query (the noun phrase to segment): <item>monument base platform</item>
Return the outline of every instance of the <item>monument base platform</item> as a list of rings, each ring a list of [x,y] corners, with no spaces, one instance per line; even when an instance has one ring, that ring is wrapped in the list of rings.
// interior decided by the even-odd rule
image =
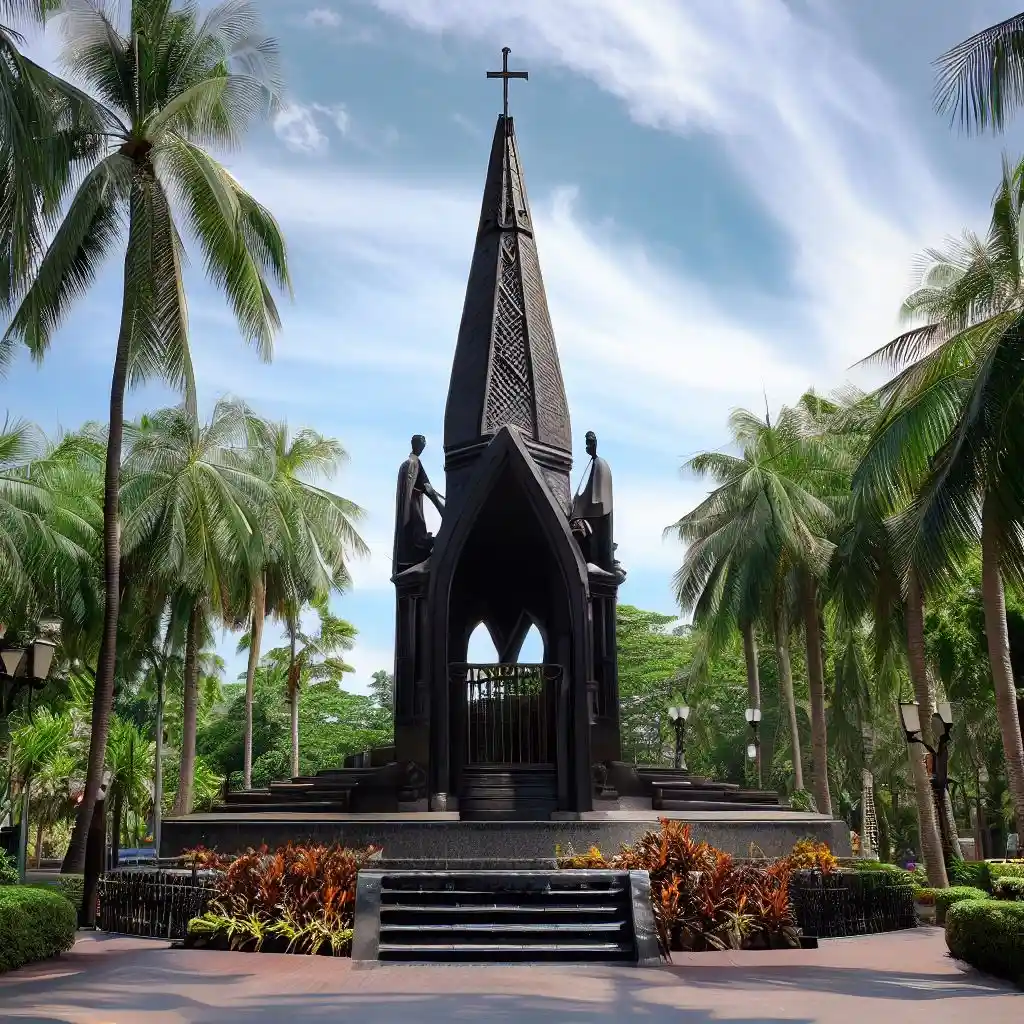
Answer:
[[[273,848],[291,842],[339,843],[352,847],[376,846],[382,848],[382,860],[389,866],[433,868],[460,867],[495,867],[518,868],[554,866],[556,851],[582,853],[595,846],[608,855],[657,827],[661,816],[690,823],[694,836],[738,858],[777,857],[788,853],[799,839],[812,838],[826,842],[836,856],[850,856],[850,838],[847,823],[821,815],[787,810],[658,812],[648,810],[620,809],[588,812],[563,820],[525,821],[461,821],[457,812],[367,814],[278,812],[230,813],[201,813],[163,820],[160,856],[167,859],[199,845],[229,854],[265,844]]]

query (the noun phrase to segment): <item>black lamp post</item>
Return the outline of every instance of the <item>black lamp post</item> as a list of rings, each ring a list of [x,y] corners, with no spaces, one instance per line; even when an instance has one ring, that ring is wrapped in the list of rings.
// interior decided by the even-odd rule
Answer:
[[[5,640],[6,627],[0,627],[0,723],[4,723],[14,708],[16,702],[22,691],[28,689],[30,702],[33,693],[44,686],[52,665],[56,646],[55,642],[45,637],[38,637],[25,645],[19,645]],[[30,781],[26,778],[22,795],[21,817],[17,859],[20,879],[24,882],[27,858]],[[60,620],[47,620],[40,625],[51,633],[60,629]]]
[[[761,719],[761,708],[746,708],[745,713],[745,718],[752,731],[752,740],[747,746],[747,758],[755,763],[758,788],[762,788],[762,772],[761,753],[759,735],[759,726]]]
[[[947,815],[946,792],[949,785],[948,767],[950,738],[953,722],[951,705],[947,702],[939,702],[932,717],[933,729],[938,738],[934,747],[924,742],[921,731],[920,708],[916,702],[901,702],[899,706],[901,721],[907,743],[922,745],[930,755],[928,760],[930,781],[934,794],[943,850],[947,861],[952,857],[952,832]]]
[[[687,771],[684,746],[686,722],[691,709],[685,705],[673,706],[668,709],[669,716],[673,723],[675,732],[675,748],[674,765],[676,770]]]

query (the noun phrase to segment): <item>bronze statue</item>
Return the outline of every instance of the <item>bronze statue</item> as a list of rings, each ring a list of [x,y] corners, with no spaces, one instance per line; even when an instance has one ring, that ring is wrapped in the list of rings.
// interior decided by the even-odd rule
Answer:
[[[425,560],[431,554],[434,538],[426,527],[423,503],[424,496],[430,499],[440,514],[444,512],[444,498],[432,487],[420,458],[426,444],[426,438],[422,435],[414,435],[411,440],[411,453],[401,466],[398,473],[393,561],[393,572],[398,573]]]
[[[613,503],[612,478],[609,464],[597,455],[597,436],[590,430],[586,435],[586,450],[591,459],[589,472],[586,482],[574,498],[571,516],[573,527],[587,562],[609,573],[616,573],[612,523]]]

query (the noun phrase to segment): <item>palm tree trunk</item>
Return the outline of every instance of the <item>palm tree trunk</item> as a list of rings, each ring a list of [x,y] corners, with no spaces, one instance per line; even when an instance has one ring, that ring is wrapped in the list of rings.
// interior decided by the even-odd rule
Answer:
[[[199,636],[202,619],[200,604],[198,598],[192,608],[188,624],[183,672],[184,676],[182,739],[180,755],[179,782],[173,808],[174,815],[187,815],[192,811],[195,766],[198,699],[199,651]]]
[[[811,712],[812,753],[813,773],[813,790],[818,812],[831,816],[832,812],[828,774],[827,727],[825,709],[824,674],[817,588],[815,580],[806,572],[801,574],[801,599],[804,622],[805,644]]]
[[[119,865],[119,857],[120,851],[122,822],[124,807],[124,795],[122,785],[118,785],[114,793],[112,812],[112,821],[110,839],[110,855],[112,868],[116,869]]]
[[[756,709],[761,709],[761,699],[757,644],[752,621],[743,625],[742,630],[748,690],[748,707]]]
[[[157,699],[155,733],[155,753],[153,799],[153,837],[156,856],[160,858],[162,824],[163,776],[162,770],[165,688],[165,660],[162,660],[160,665],[156,667],[157,687]]]
[[[251,789],[252,776],[254,683],[256,670],[259,661],[262,635],[266,611],[265,577],[261,572],[253,584],[252,605],[252,616],[250,632],[250,644],[246,674],[243,773],[243,788],[247,790]]]
[[[103,525],[104,607],[102,631],[94,684],[89,752],[86,779],[81,802],[78,807],[69,846],[62,865],[62,872],[79,874],[84,872],[86,847],[94,809],[101,784],[108,737],[114,689],[120,597],[120,539],[119,494],[124,417],[124,401],[135,312],[127,297],[129,252],[125,262],[125,291],[110,391],[108,435],[105,463]]]
[[[42,846],[44,826],[42,820],[37,821],[35,843],[35,866],[37,870],[41,868],[42,852]]]
[[[775,612],[775,645],[779,676],[779,684],[788,713],[794,776],[794,786],[796,791],[804,791],[804,784],[801,749],[793,683],[789,647],[789,626],[782,599],[777,597]]]
[[[757,645],[752,621],[743,623],[742,630],[748,690],[748,707],[760,710],[761,702],[760,683]],[[756,746],[756,756],[755,767],[758,787],[763,786],[763,778],[760,742]]]
[[[295,622],[289,621],[290,661],[289,679],[291,683],[290,690],[291,732],[291,772],[292,778],[298,777],[299,773],[299,696],[300,692],[299,681],[295,676],[296,649]]]
[[[907,744],[917,805],[922,854],[929,883],[932,887],[945,888],[948,884],[944,854],[938,824],[936,804],[925,762],[925,748],[918,744]],[[909,670],[919,708],[923,739],[931,743],[931,715],[934,707],[928,679],[924,641],[924,605],[917,574],[912,570],[909,577],[905,612]]]
[[[996,708],[1005,756],[1008,787],[1019,827],[1024,821],[1024,750],[1009,648],[1004,588],[1000,570],[1001,543],[995,511],[991,506],[992,498],[986,497],[982,521],[982,588],[986,636],[996,700]]]

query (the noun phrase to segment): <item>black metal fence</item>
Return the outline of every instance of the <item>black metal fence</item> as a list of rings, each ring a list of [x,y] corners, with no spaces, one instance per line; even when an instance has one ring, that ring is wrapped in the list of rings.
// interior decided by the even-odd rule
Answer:
[[[176,940],[184,939],[191,919],[204,913],[210,901],[217,893],[218,872],[207,870],[166,870],[142,868],[126,868],[107,873],[101,879],[99,889],[100,910],[98,921],[101,930],[128,935]]]
[[[893,885],[891,879],[875,873],[801,871],[794,873],[790,883],[790,897],[797,923],[804,934],[824,938],[863,935],[916,927],[912,885]]]
[[[465,687],[466,764],[552,764],[551,733],[553,721],[553,702],[561,668],[553,665],[453,665],[452,675],[457,684]]]

